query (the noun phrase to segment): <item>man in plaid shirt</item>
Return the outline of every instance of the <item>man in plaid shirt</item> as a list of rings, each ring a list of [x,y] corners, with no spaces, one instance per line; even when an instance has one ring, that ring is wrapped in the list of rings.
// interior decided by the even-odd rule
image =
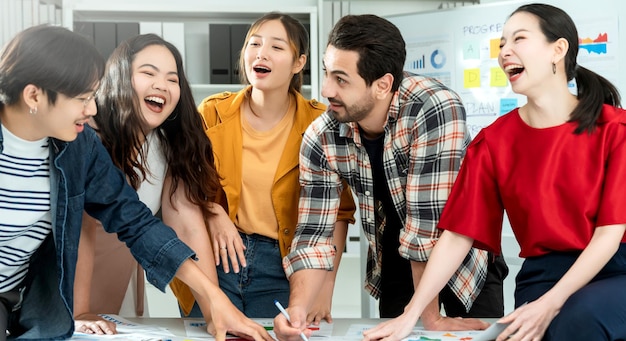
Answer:
[[[305,331],[307,312],[332,266],[335,253],[332,237],[344,178],[358,197],[362,225],[369,245],[365,289],[380,302],[380,317],[398,317],[413,295],[414,283],[418,283],[431,251],[440,233],[436,226],[470,139],[465,122],[465,110],[458,95],[434,79],[403,72],[406,54],[404,41],[397,27],[386,20],[373,15],[349,16],[341,19],[330,34],[324,61],[324,80],[321,94],[329,100],[329,110],[313,122],[304,135],[300,156],[300,178],[302,189],[300,198],[298,227],[290,252],[282,262],[290,281],[291,295],[288,311],[291,318],[291,326],[282,315],[276,317],[276,333],[280,340],[297,340],[301,331]],[[440,297],[448,316],[477,317],[498,317],[503,315],[503,299],[502,286],[507,269],[501,257],[496,261],[484,251],[472,249]],[[484,329],[488,324],[476,319],[456,319],[441,316],[439,302],[435,298],[422,316],[425,329],[450,330]]]

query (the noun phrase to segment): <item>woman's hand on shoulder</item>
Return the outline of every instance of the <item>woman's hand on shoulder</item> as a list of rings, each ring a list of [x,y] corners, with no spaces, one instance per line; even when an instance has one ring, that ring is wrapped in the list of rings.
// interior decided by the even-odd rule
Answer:
[[[245,255],[245,246],[237,229],[224,210],[221,205],[215,204],[211,210],[215,214],[209,218],[208,221],[211,241],[217,266],[222,265],[225,273],[230,272],[229,259],[234,272],[238,273],[241,267],[247,267]]]
[[[77,332],[88,334],[104,335],[108,335],[117,334],[116,327],[115,323],[105,320],[97,314],[86,313],[80,315],[76,317],[74,323],[76,333]]]

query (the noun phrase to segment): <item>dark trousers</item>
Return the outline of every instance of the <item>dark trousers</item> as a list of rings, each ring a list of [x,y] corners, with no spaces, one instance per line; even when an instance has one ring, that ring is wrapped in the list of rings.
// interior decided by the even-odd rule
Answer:
[[[6,340],[6,333],[8,325],[8,320],[11,313],[16,304],[20,301],[20,291],[17,289],[15,289],[4,293],[0,293],[0,341]]]
[[[488,270],[487,278],[481,292],[473,304],[469,312],[466,311],[465,307],[449,287],[445,286],[439,295],[439,300],[446,312],[446,316],[455,317],[492,318],[502,317],[504,313],[503,282],[508,273],[508,268],[502,256],[491,258]],[[414,292],[412,272],[409,261],[399,256],[398,263],[404,263],[393,266],[397,271],[391,272],[388,266],[386,272],[384,265],[381,286],[381,296],[379,302],[379,309],[380,317],[396,317],[403,313],[405,307],[409,302]]]
[[[626,340],[626,244],[623,243],[616,254],[594,279],[588,284],[573,294],[565,303],[558,314],[549,326],[543,339],[545,341],[585,341],[592,340],[596,341],[609,340],[613,341]],[[551,288],[567,271],[576,260],[580,253],[552,253],[542,256],[529,258],[525,260],[516,278],[515,303],[516,307],[526,302],[532,302],[540,297]]]
[[[489,252],[488,273],[483,287],[479,295],[472,305],[468,313],[465,307],[450,288],[446,285],[439,295],[440,304],[444,307],[447,316],[452,317],[497,318],[504,316],[504,304],[503,283],[509,272],[508,268],[502,255],[495,256]]]
[[[410,261],[400,256],[398,252],[399,242],[399,230],[387,225],[381,239],[383,251],[381,282],[381,295],[379,301],[379,309],[380,317],[387,318],[397,317],[403,313],[405,307],[409,302],[414,292],[414,288]],[[440,303],[444,308],[448,317],[467,317],[490,318],[502,317],[504,313],[503,282],[508,274],[508,268],[502,256],[494,257],[489,253],[490,262],[488,266],[488,272],[486,281],[480,293],[468,313],[464,306],[448,286],[443,289],[439,296]]]

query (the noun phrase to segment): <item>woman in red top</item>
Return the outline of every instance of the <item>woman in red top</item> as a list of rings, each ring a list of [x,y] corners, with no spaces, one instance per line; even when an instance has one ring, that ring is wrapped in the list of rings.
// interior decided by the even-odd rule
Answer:
[[[620,94],[609,81],[576,63],[578,36],[574,23],[566,13],[555,7],[543,3],[520,6],[508,19],[503,30],[499,60],[515,92],[527,96],[527,104],[503,116],[479,133],[469,147],[459,174],[438,225],[445,230],[433,251],[420,284],[403,315],[364,333],[366,340],[388,337],[393,340],[407,336],[425,307],[446,283],[473,245],[500,254],[503,214],[506,209],[514,233],[521,247],[520,256],[526,258],[516,279],[515,304],[518,309],[498,322],[510,323],[496,340],[622,340],[626,338],[626,237],[626,194],[626,112],[620,108]],[[577,96],[569,92],[568,81],[576,79]]]

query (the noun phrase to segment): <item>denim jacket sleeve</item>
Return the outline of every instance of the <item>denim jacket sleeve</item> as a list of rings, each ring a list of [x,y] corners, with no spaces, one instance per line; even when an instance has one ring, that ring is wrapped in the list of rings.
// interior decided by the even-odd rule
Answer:
[[[86,212],[101,221],[107,232],[112,233],[117,233],[119,239],[127,245],[133,255],[145,270],[150,283],[164,292],[166,286],[173,278],[180,265],[186,260],[194,256],[194,252],[178,238],[174,231],[152,215],[151,211],[140,201],[134,189],[128,185],[122,172],[114,166],[107,152],[97,137],[88,151],[89,154],[85,187],[85,208]]]
[[[31,258],[29,272],[24,282],[24,297],[21,308],[12,314],[9,323],[11,338],[26,339],[65,339],[71,337],[73,330],[72,312],[74,278],[83,210],[102,222],[108,232],[117,233],[119,239],[129,247],[133,255],[144,268],[151,283],[163,291],[183,262],[194,255],[193,251],[178,239],[174,231],[152,215],[150,210],[138,199],[135,191],[128,185],[122,172],[115,166],[93,130],[87,127],[74,142],[51,141],[51,207],[53,232]]]

